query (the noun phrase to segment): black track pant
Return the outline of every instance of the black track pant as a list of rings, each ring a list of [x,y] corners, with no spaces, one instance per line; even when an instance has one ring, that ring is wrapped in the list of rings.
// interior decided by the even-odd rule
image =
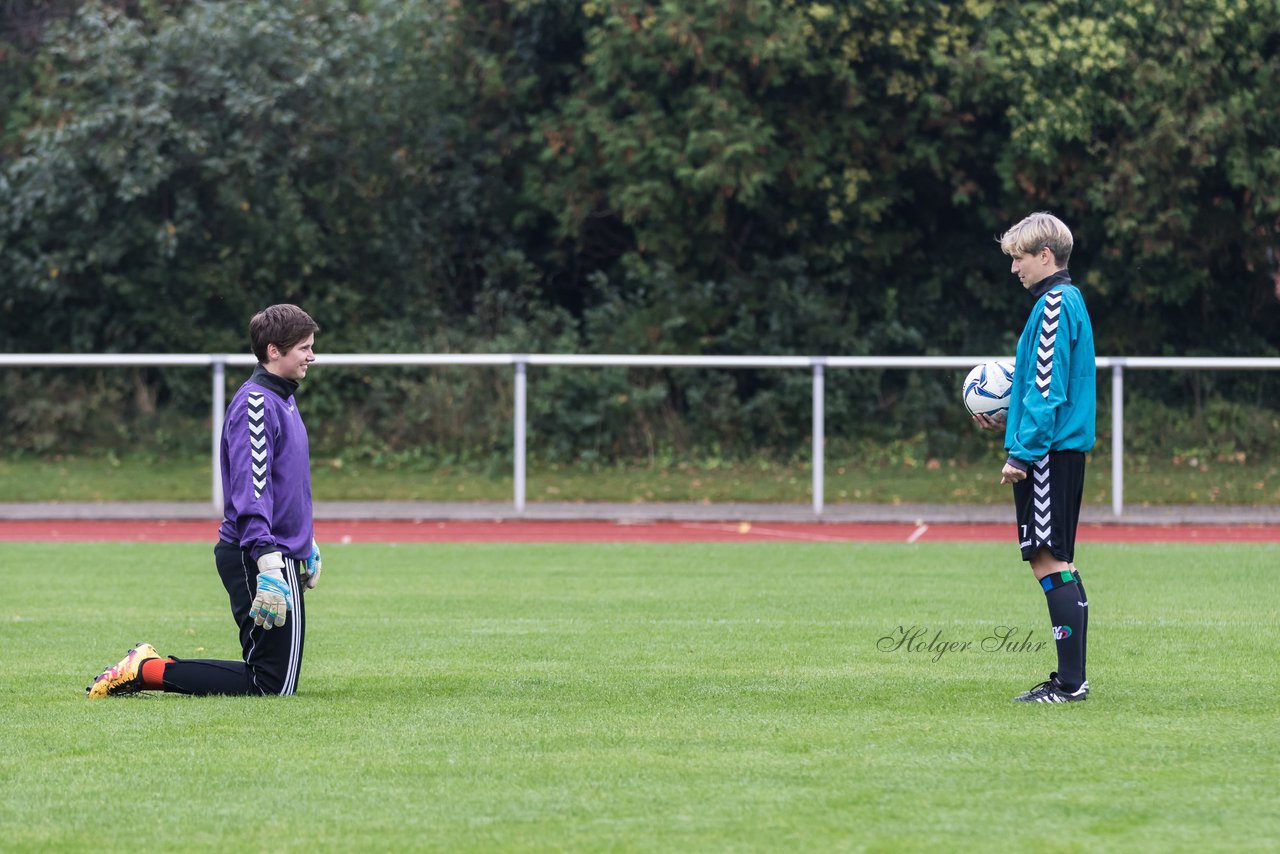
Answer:
[[[286,556],[283,574],[292,592],[292,605],[284,626],[267,630],[255,625],[249,614],[256,591],[257,566],[247,551],[221,541],[214,548],[217,569],[228,594],[233,616],[238,625],[243,661],[175,659],[165,667],[164,687],[166,691],[197,695],[290,695],[295,692],[302,657],[305,623],[303,588],[298,576],[298,562]]]

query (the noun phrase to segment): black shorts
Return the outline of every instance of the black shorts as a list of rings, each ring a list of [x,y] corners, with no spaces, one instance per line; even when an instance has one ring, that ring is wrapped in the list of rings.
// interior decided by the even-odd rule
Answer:
[[[1082,500],[1085,468],[1085,453],[1072,451],[1053,451],[1031,466],[1027,478],[1013,485],[1019,539],[1023,560],[1030,560],[1042,548],[1047,548],[1055,558],[1069,563],[1074,561],[1074,547]]]

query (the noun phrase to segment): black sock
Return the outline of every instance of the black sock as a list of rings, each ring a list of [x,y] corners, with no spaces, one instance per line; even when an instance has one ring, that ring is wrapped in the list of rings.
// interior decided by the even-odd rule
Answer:
[[[1080,599],[1085,605],[1081,622],[1080,640],[1081,654],[1081,670],[1082,678],[1087,680],[1087,634],[1089,613],[1087,592],[1086,592],[1078,570],[1073,570],[1073,576],[1080,590]]]
[[[1045,594],[1057,649],[1058,661],[1058,682],[1069,691],[1075,691],[1084,681],[1084,633],[1087,610],[1082,589],[1070,571],[1053,573],[1040,580]]]

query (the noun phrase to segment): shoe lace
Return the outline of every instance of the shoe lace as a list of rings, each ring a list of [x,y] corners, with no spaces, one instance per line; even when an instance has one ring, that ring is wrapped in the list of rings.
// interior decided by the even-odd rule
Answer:
[[[1050,691],[1059,689],[1060,685],[1057,679],[1057,673],[1051,673],[1050,678],[1036,685],[1027,692],[1028,694],[1047,693]]]

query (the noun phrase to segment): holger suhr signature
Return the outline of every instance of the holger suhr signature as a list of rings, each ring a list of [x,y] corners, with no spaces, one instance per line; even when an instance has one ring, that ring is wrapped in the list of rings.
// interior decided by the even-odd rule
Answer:
[[[979,641],[946,639],[941,628],[931,633],[929,628],[912,625],[908,627],[900,625],[877,641],[877,649],[882,652],[924,653],[937,663],[947,654],[974,651],[993,653],[1004,652],[1040,652],[1047,646],[1049,642],[1033,640],[1033,630],[1022,631],[1018,627],[1000,626]]]

